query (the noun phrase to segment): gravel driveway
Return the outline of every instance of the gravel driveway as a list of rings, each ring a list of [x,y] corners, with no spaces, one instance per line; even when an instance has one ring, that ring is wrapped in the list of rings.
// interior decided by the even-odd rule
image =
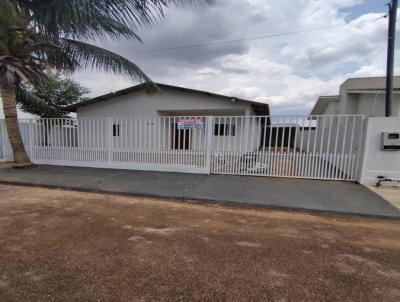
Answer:
[[[400,301],[400,222],[313,215],[257,209],[232,208],[219,205],[208,205],[109,195],[0,185],[0,301],[257,301]]]

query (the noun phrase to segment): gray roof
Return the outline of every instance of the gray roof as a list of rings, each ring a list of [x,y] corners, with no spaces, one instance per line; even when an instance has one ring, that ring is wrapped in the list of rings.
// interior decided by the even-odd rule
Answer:
[[[177,90],[188,93],[193,93],[206,95],[210,97],[214,97],[222,99],[228,101],[234,100],[238,102],[243,102],[250,103],[253,108],[254,112],[258,115],[269,115],[269,105],[265,103],[256,102],[231,96],[228,96],[204,91],[181,87],[158,83],[154,83],[161,89],[161,93],[163,89],[172,89]],[[147,84],[141,84],[130,87],[93,98],[74,104],[64,107],[65,110],[71,112],[76,112],[77,108],[97,103],[97,102],[106,101],[109,99],[119,96],[142,90],[147,90],[148,88]]]
[[[345,81],[342,85],[345,89],[350,90],[382,90],[386,89],[386,77],[365,77],[363,78],[350,78]],[[400,89],[400,76],[395,76],[394,78],[393,85],[394,89]]]

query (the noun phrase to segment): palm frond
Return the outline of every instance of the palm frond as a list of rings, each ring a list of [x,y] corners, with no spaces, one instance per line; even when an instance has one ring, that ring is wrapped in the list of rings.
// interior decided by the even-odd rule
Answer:
[[[54,109],[48,104],[43,100],[32,93],[28,90],[24,88],[20,87],[17,87],[16,92],[16,98],[17,104],[19,104],[22,108],[23,109],[28,112],[37,111],[35,112],[39,115],[50,115],[53,113]],[[33,107],[36,110],[32,110]],[[43,114],[38,114],[41,113]]]
[[[131,38],[135,39],[140,42],[142,41],[138,34],[126,24],[108,17],[99,15],[101,16],[96,17],[96,22],[89,24],[85,24],[83,23],[76,26],[75,30],[71,36],[72,37],[82,38],[83,37],[87,39],[90,38],[98,38],[104,33],[106,37],[117,38],[121,36],[127,38]]]
[[[134,80],[147,83],[150,89],[156,87],[137,65],[125,58],[112,52],[77,40],[81,38],[102,40],[107,37],[116,38],[122,36],[134,38],[140,40],[135,30],[138,26],[153,23],[163,16],[165,9],[170,5],[194,5],[204,3],[211,4],[214,0],[67,0],[0,0],[1,7],[8,7],[13,11],[9,14],[1,14],[1,19],[13,15],[14,23],[6,27],[5,38],[0,39],[0,55],[13,54],[12,58],[8,56],[0,60],[0,76],[12,80],[17,84],[23,82],[37,82],[43,75],[43,71],[49,67],[64,72],[72,72],[81,67],[95,69],[125,75]],[[0,37],[1,33],[2,26],[0,26]]]
[[[70,62],[74,62],[76,68],[85,68],[125,75],[126,76],[135,81],[144,82],[147,84],[149,89],[157,89],[156,85],[151,80],[138,66],[129,60],[115,53],[97,46],[92,45],[87,43],[70,39],[61,39],[60,55],[69,59]],[[65,63],[65,58],[61,60]]]
[[[162,17],[167,6],[172,5],[183,5],[187,4],[194,5],[203,3],[212,4],[214,0],[67,0],[16,0],[21,6],[26,7],[33,13],[30,14],[32,20],[40,31],[50,36],[64,36],[75,39],[84,38],[88,39],[109,37],[114,38],[119,36],[132,37],[138,38],[134,30],[143,25],[155,23]]]

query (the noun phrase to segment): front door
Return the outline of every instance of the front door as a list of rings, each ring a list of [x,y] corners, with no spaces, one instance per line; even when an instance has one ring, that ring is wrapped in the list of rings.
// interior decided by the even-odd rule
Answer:
[[[188,150],[190,149],[191,141],[191,129],[178,129],[177,123],[174,123],[172,129],[173,132],[171,136],[172,140],[171,143],[172,149],[179,150]]]

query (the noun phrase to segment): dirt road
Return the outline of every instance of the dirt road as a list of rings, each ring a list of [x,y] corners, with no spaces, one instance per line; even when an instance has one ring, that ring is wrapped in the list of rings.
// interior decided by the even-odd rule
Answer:
[[[0,301],[257,301],[400,301],[400,222],[323,216],[255,209],[245,209],[150,199],[12,186],[0,186]]]

